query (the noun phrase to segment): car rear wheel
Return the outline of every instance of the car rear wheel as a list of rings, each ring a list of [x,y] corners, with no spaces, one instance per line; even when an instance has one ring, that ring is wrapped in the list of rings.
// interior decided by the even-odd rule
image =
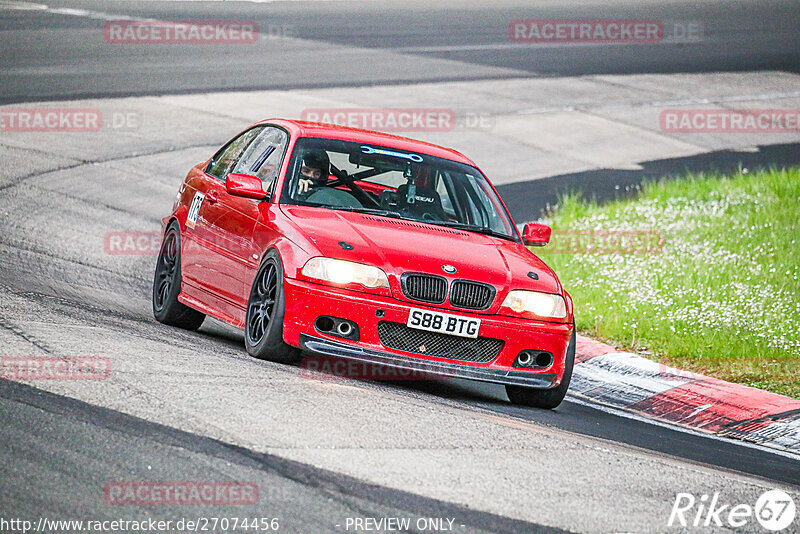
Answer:
[[[174,222],[167,227],[157,261],[154,276],[152,305],[155,319],[162,323],[190,330],[198,330],[205,318],[204,314],[185,305],[177,300],[181,289],[181,256],[180,227]]]
[[[245,323],[245,342],[248,353],[252,356],[261,359],[284,363],[296,362],[301,352],[283,341],[283,323],[285,308],[284,293],[283,289],[284,277],[281,258],[274,248],[267,253],[255,276],[248,300]]]
[[[558,387],[551,389],[538,389],[521,386],[507,385],[506,388],[507,395],[512,403],[520,405],[549,409],[556,408],[563,400],[567,392],[571,379],[574,363],[576,339],[575,329],[573,323],[573,333],[566,353],[564,374],[561,383]]]

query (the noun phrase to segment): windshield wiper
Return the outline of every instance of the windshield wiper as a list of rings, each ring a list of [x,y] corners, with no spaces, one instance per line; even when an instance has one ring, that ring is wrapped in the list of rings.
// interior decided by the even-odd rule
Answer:
[[[320,207],[330,209],[363,213],[394,218],[402,218],[401,214],[395,211],[380,209],[363,207],[351,206],[316,205],[315,207]]]
[[[450,221],[424,221],[430,224],[434,224],[462,230],[469,231],[508,240],[515,241],[514,237],[498,232],[483,226]]]

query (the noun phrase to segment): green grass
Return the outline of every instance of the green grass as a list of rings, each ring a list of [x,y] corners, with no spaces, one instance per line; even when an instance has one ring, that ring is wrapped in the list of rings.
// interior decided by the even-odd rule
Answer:
[[[732,176],[691,175],[683,179],[646,184],[636,198],[598,206],[573,196],[563,197],[547,220],[554,227],[553,247],[531,248],[554,269],[574,299],[578,331],[673,366],[799,398],[800,396],[800,169],[747,173],[746,169]],[[659,232],[663,237],[663,248],[649,253],[553,253],[556,247],[564,250],[564,233],[580,230],[634,230]]]

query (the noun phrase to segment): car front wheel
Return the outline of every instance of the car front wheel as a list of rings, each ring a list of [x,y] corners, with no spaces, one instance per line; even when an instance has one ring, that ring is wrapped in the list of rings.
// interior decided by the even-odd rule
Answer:
[[[277,251],[273,249],[266,254],[253,282],[248,301],[245,322],[245,343],[248,352],[252,357],[284,363],[290,363],[298,360],[300,353],[298,349],[287,344],[283,340],[284,298],[284,276],[281,259]]]
[[[521,386],[507,385],[506,388],[507,396],[513,404],[528,406],[547,409],[554,409],[561,403],[566,395],[570,383],[574,365],[576,338],[575,328],[573,323],[573,333],[567,351],[565,359],[565,368],[562,380],[558,387],[551,389],[538,389]]]

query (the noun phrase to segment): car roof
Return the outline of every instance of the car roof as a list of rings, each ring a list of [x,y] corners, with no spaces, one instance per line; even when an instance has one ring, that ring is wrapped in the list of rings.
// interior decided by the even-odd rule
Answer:
[[[267,119],[258,124],[273,124],[285,127],[294,135],[298,137],[319,137],[363,143],[378,144],[388,147],[413,152],[418,152],[437,157],[448,159],[473,166],[477,166],[471,160],[456,150],[417,140],[385,133],[341,126],[337,125],[304,121],[283,119]]]

